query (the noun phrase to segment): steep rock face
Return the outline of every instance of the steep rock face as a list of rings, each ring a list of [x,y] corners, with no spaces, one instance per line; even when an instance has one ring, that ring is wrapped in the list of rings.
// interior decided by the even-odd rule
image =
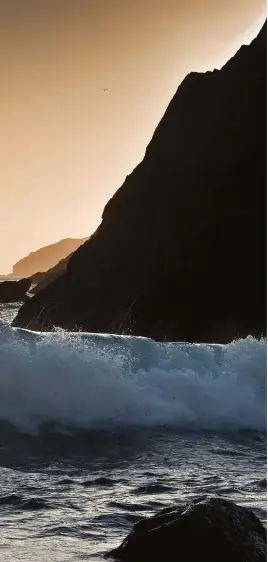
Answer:
[[[13,266],[12,276],[30,276],[39,272],[44,272],[53,267],[62,259],[66,257],[73,252],[82,244],[87,240],[87,238],[79,239],[71,239],[63,239],[56,243],[43,247],[20,260]]]
[[[102,223],[90,240],[78,249],[69,261],[66,273],[39,293],[21,308],[13,324],[24,327],[31,320],[31,329],[50,329],[53,325],[96,332],[127,332],[162,339],[227,342],[236,337],[251,334],[259,337],[266,330],[266,55],[266,24],[250,46],[245,46],[219,71],[189,74],[180,86],[156,130],[141,162],[105,207]]]
[[[256,516],[249,510],[223,498],[200,498],[188,504],[164,509],[158,514],[147,519],[143,519],[134,525],[134,530],[127,537],[121,545],[106,556],[128,562],[179,562],[265,562],[267,553],[266,540],[266,531]]]

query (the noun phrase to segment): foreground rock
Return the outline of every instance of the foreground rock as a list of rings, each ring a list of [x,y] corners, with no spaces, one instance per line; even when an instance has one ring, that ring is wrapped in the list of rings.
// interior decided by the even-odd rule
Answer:
[[[229,501],[219,498],[201,498],[188,504],[163,510],[158,515],[140,521],[135,525],[133,530],[121,545],[106,556],[121,560],[132,562],[266,562],[266,531],[257,517],[250,511]]]
[[[26,300],[27,296],[27,292],[29,291],[31,284],[31,279],[22,279],[18,281],[3,281],[0,285],[0,302],[3,303],[16,302],[20,302]]]
[[[131,333],[161,340],[225,342],[250,334],[257,337],[266,333],[266,76],[266,25],[250,46],[244,46],[221,70],[202,74],[193,73],[186,77],[172,100],[147,149],[144,159],[105,207],[101,225],[90,239],[73,254],[64,273],[38,293],[21,308],[14,322],[16,326],[31,325],[31,329],[51,329],[54,325],[69,329],[80,329],[93,332]]]

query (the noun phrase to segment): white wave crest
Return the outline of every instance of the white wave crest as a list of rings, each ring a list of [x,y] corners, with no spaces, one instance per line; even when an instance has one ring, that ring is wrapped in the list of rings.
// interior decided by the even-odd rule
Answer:
[[[250,337],[227,345],[185,344],[161,344],[145,338],[86,334],[71,334],[61,331],[51,334],[38,334],[0,324],[0,419],[9,421],[22,431],[37,431],[41,424],[53,422],[61,427],[90,428],[129,425],[150,426],[165,425],[198,430],[220,430],[224,431],[246,429],[266,431],[266,340],[256,340]]]

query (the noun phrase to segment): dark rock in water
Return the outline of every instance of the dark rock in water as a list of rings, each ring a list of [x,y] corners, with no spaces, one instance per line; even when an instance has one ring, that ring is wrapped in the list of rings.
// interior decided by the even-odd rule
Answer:
[[[31,284],[31,280],[27,279],[22,279],[17,281],[3,281],[0,285],[0,302],[2,303],[19,302],[23,301],[27,299],[27,292],[30,288]]]
[[[30,279],[32,284],[36,285],[38,283],[40,278],[43,274],[43,272],[39,272],[41,271],[37,272],[29,276],[29,280]]]
[[[266,533],[265,529],[257,517],[250,511],[230,501],[220,498],[200,498],[188,504],[162,510],[159,514],[147,519],[143,519],[134,525],[134,529],[119,547],[109,553],[106,558],[112,557],[118,560],[134,562],[266,562]]]
[[[225,342],[251,334],[256,337],[266,334],[266,44],[266,24],[250,46],[243,46],[222,69],[204,73],[192,73],[182,82],[154,134],[144,158],[105,207],[101,225],[90,239],[73,254],[64,273],[22,306],[13,324],[17,326],[27,326],[30,320],[32,329],[50,329],[54,325],[69,329],[80,329],[93,332],[131,333],[161,340]]]

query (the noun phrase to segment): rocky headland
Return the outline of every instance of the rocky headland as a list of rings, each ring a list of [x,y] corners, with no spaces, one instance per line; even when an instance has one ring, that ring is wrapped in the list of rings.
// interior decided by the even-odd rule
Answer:
[[[41,290],[21,307],[13,324],[18,327],[31,324],[31,328],[48,330],[58,325],[68,330],[80,329],[93,332],[131,333],[163,340],[227,342],[249,334],[259,337],[266,333],[266,77],[266,54],[267,34],[265,25],[250,45],[241,47],[222,69],[204,73],[191,73],[184,79],[170,103],[148,146],[143,160],[126,179],[124,183],[107,204],[104,210],[101,224],[91,238],[76,250],[69,261],[65,272]]]

